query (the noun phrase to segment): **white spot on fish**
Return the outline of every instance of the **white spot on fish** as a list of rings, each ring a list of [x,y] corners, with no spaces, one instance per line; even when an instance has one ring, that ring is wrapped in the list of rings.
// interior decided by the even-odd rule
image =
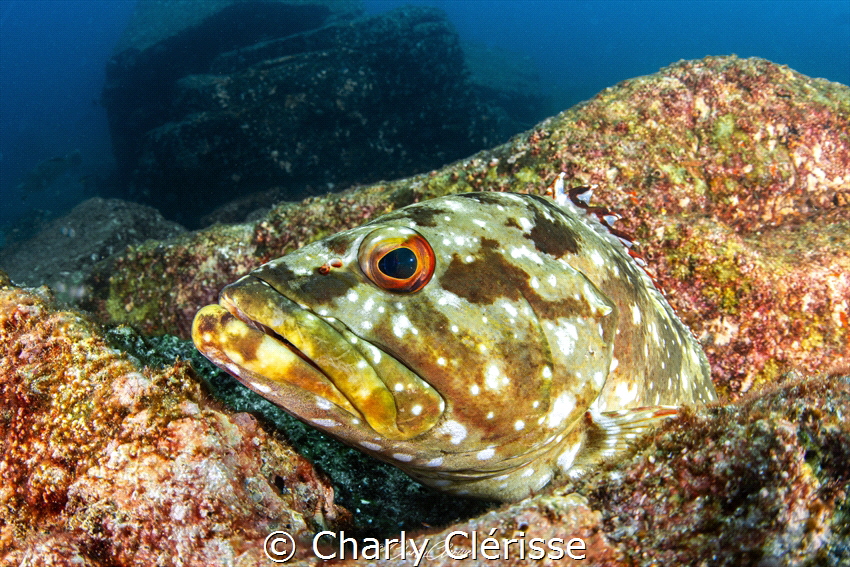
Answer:
[[[634,325],[640,324],[641,320],[641,313],[640,309],[637,304],[633,304],[631,309],[632,313],[632,321]]]
[[[638,394],[638,389],[637,384],[633,383],[620,382],[617,386],[614,393],[620,400],[623,405],[628,404],[636,399]]]
[[[552,474],[548,474],[539,478],[536,484],[536,486],[535,490],[540,490],[550,482],[552,478]]]
[[[451,443],[456,445],[462,442],[467,437],[467,430],[465,426],[454,420],[449,420],[439,427],[438,432],[449,436]]]
[[[531,287],[535,290],[539,288],[539,281],[536,276],[535,276],[531,278],[530,283]]]
[[[394,389],[396,392],[400,392],[404,390],[404,387],[402,383],[397,383],[394,385]]]
[[[478,395],[480,392],[480,388],[477,384],[473,384],[470,388],[470,391],[472,395]]]
[[[433,459],[423,464],[425,465],[423,466],[432,467],[438,467],[442,466],[443,462],[443,458],[441,457],[437,457]]]
[[[371,345],[367,345],[372,355],[372,360],[374,364],[379,364],[382,358],[381,351],[377,348]]]
[[[422,412],[423,408],[422,405],[419,404],[415,405],[411,408],[411,413],[416,416],[419,416]]]
[[[310,421],[315,424],[319,426],[331,428],[339,425],[339,423],[334,420],[330,419],[325,419],[321,418],[319,419],[311,419]]]
[[[473,219],[473,223],[483,228],[487,226],[487,224],[485,221],[478,219]]]
[[[558,466],[564,471],[566,471],[570,469],[581,446],[581,443],[576,443],[565,451],[558,457],[557,462]]]
[[[524,421],[520,420],[517,420],[514,425],[514,429],[520,432],[523,428],[524,430],[525,425]]]
[[[530,231],[534,226],[532,222],[527,218],[523,217],[519,217],[516,219],[522,228],[523,231],[526,232]]]
[[[527,258],[538,264],[542,265],[543,261],[541,257],[536,253],[532,251],[526,246],[522,246],[520,247],[515,247],[511,249],[510,254],[512,258],[517,259],[523,257]]]
[[[596,266],[600,266],[604,265],[604,260],[597,250],[593,250],[590,255],[590,257],[593,262]]]
[[[268,386],[264,384],[257,382],[251,382],[252,385],[254,389],[262,393],[266,394],[272,391],[272,389]]]
[[[370,442],[366,441],[362,441],[358,443],[367,449],[374,451],[381,451],[382,447],[380,445]]]
[[[564,422],[574,409],[576,404],[575,396],[569,392],[563,392],[556,398],[548,415],[548,428],[554,428],[559,426]]]
[[[410,321],[406,315],[402,314],[394,317],[393,322],[393,332],[397,338],[403,338],[405,332],[409,329],[413,329],[412,325]]]
[[[332,405],[333,404],[329,401],[323,398],[319,397],[317,397],[316,403],[317,407],[323,410],[326,410],[331,409]]]
[[[395,459],[399,461],[405,462],[409,462],[413,460],[413,455],[401,453],[393,453],[392,456]]]
[[[555,328],[555,335],[558,347],[564,355],[570,355],[574,350],[578,335],[577,328],[571,323],[566,322]]]
[[[436,361],[439,366],[445,366],[446,364],[446,359],[442,357],[439,357]]]
[[[358,301],[359,297],[359,295],[353,290],[349,290],[346,295],[346,297],[350,302],[354,302]]]
[[[597,388],[601,387],[605,380],[605,375],[603,372],[599,371],[599,372],[594,373],[593,378],[594,384]]]
[[[495,449],[491,448],[487,448],[478,452],[476,456],[478,460],[488,460],[492,458],[495,454]]]
[[[499,367],[496,364],[492,363],[486,369],[485,381],[485,385],[488,389],[493,390],[498,389],[499,385],[499,378],[501,374]]]

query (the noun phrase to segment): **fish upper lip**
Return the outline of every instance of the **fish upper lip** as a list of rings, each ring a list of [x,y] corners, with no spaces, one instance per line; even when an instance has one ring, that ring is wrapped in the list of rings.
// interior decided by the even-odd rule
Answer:
[[[316,362],[308,356],[290,341],[270,327],[251,318],[245,313],[227,297],[223,297],[219,303],[224,307],[235,317],[247,325],[281,343],[328,378],[328,376]]]

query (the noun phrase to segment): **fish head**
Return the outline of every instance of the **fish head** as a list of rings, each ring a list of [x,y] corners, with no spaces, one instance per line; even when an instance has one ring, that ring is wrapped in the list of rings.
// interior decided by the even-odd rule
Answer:
[[[199,310],[193,325],[193,341],[204,355],[249,387],[302,420],[439,488],[504,474],[524,466],[544,447],[575,424],[599,395],[611,365],[618,308],[568,261],[583,245],[580,231],[564,218],[548,214],[544,200],[489,193],[450,196],[405,207],[362,226],[313,243],[262,266],[222,290],[219,303]]]

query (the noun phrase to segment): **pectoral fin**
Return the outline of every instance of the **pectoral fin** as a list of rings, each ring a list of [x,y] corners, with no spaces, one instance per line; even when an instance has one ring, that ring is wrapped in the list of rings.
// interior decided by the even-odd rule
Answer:
[[[587,426],[585,446],[589,454],[597,452],[603,457],[610,457],[629,449],[638,438],[669,419],[678,416],[679,410],[676,406],[649,406],[636,408],[597,413],[587,412],[585,418],[588,422]]]

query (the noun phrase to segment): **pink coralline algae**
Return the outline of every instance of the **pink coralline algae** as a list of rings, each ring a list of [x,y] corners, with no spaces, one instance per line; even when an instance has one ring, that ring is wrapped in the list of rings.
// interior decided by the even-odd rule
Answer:
[[[217,226],[190,235],[135,247],[105,264],[88,280],[92,292],[85,305],[110,322],[130,322],[145,331],[187,334],[196,307],[210,302],[220,288],[251,268],[306,243],[411,202],[455,192],[488,190],[540,193],[564,170],[569,185],[595,185],[595,201],[623,215],[621,228],[635,235],[651,272],[679,314],[703,343],[712,365],[715,383],[722,394],[734,397],[760,383],[771,383],[788,371],[815,372],[850,368],[850,128],[850,87],[807,77],[763,59],[713,58],[680,62],[651,75],[625,81],[498,147],[424,175],[280,206],[254,225]]]
[[[850,429],[846,417],[850,411],[850,377],[815,377],[793,380],[730,405],[688,413],[637,444],[635,453],[571,484],[442,529],[406,534],[420,546],[428,540],[428,567],[506,565],[582,565],[616,567],[672,565],[710,565],[716,567],[748,565],[795,566],[846,564],[850,559]],[[411,564],[410,555],[402,561],[397,544],[388,561],[339,561],[332,565],[370,565],[392,567]],[[571,555],[566,552],[570,541],[575,542]]]
[[[409,203],[451,193],[488,190],[541,193],[563,170],[570,185],[595,185],[594,202],[624,215],[617,227],[634,235],[656,281],[706,349],[724,405],[688,411],[636,445],[636,452],[569,484],[454,525],[408,531],[408,538],[442,540],[453,531],[476,532],[480,538],[582,538],[586,547],[584,565],[837,565],[850,563],[850,427],[850,127],[850,89],[758,59],[715,57],[675,64],[653,75],[623,82],[494,149],[419,176],[279,206],[255,223],[220,227],[135,246],[101,264],[89,278],[86,306],[108,323],[128,322],[147,333],[187,333],[194,313],[238,275],[302,245]],[[319,529],[341,530],[350,517],[333,502],[329,484],[311,465],[245,414],[231,414],[205,397],[188,363],[178,361],[161,369],[147,368],[107,345],[94,324],[82,315],[53,307],[46,290],[20,290],[0,277],[0,478],[0,564],[99,565],[262,565],[262,539],[278,527],[308,541]],[[443,548],[430,555],[426,565],[522,565],[530,562],[517,557],[456,560]],[[289,565],[319,564],[307,546]],[[405,565],[408,561],[337,561],[329,564]],[[455,553],[472,550],[470,541],[458,538]],[[540,564],[565,564],[546,557]]]
[[[263,564],[262,541],[273,529],[285,529],[302,538],[321,528],[340,526],[348,514],[333,504],[333,492],[326,480],[281,440],[265,432],[252,415],[225,413],[204,396],[189,364],[181,361],[163,369],[142,368],[133,359],[107,345],[94,324],[81,315],[53,307],[47,288],[26,291],[8,286],[0,288],[0,437],[3,448],[0,456],[0,562],[4,565],[83,565],[90,566]]]

